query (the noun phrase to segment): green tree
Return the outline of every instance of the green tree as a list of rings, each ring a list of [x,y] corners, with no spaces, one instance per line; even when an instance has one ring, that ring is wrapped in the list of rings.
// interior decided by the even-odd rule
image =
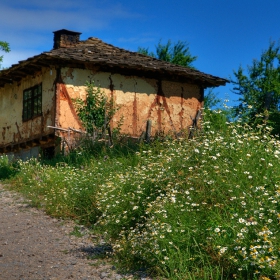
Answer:
[[[189,45],[187,42],[183,41],[179,41],[176,43],[172,44],[171,40],[169,40],[166,44],[162,44],[160,39],[158,44],[154,47],[156,47],[156,53],[152,52],[150,52],[148,48],[139,47],[138,50],[139,53],[153,57],[158,59],[178,65],[184,66],[185,67],[194,68],[192,64],[197,58],[196,56],[192,56],[189,49]]]
[[[280,118],[279,114],[280,94],[280,45],[273,42],[271,42],[267,50],[263,51],[259,60],[254,59],[252,65],[247,67],[247,73],[245,73],[244,69],[240,66],[238,70],[234,72],[235,80],[230,81],[234,84],[233,92],[239,95],[240,104],[235,107],[235,112],[243,121],[258,124],[260,119],[255,117],[262,117],[262,120],[268,123],[274,127],[274,132],[280,132],[278,127]]]
[[[0,41],[0,51],[2,51],[6,52],[6,53],[10,51],[10,48],[9,43],[8,43],[4,41]],[[4,55],[0,56],[0,67],[1,69],[1,64],[3,61],[3,56]]]
[[[221,99],[217,97],[217,95],[213,90],[213,88],[211,88],[205,93],[204,100],[204,108],[207,109],[211,109],[217,107],[221,104],[222,100]]]

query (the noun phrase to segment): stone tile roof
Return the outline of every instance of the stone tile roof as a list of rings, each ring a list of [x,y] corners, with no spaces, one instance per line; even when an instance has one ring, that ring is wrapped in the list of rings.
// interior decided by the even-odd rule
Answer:
[[[106,43],[96,38],[91,37],[87,40],[79,42],[73,46],[67,47],[61,47],[35,56],[11,66],[11,68],[4,70],[0,72],[0,86],[4,86],[7,82],[18,81],[23,77],[38,71],[45,66],[64,66],[90,69],[92,67],[97,67],[102,71],[107,71],[115,73],[122,73],[128,75],[133,75],[162,78],[170,80],[177,80],[200,84],[205,87],[210,87],[224,85],[229,81],[225,79],[214,76],[189,68],[176,65],[134,52],[122,49]]]

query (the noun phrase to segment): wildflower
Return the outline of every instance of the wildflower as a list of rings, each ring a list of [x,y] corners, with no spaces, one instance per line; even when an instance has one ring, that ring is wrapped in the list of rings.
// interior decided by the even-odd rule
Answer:
[[[228,248],[227,247],[223,247],[221,248],[219,253],[222,254],[224,254]]]
[[[217,233],[220,232],[220,228],[216,227],[218,228],[216,228],[213,230]]]
[[[237,236],[240,238],[244,238],[243,233],[237,233]]]

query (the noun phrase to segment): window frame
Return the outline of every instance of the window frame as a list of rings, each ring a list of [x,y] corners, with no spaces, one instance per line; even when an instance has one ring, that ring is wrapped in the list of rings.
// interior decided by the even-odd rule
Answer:
[[[23,122],[31,120],[37,117],[42,115],[42,83],[40,83],[23,91],[23,103],[22,120]]]

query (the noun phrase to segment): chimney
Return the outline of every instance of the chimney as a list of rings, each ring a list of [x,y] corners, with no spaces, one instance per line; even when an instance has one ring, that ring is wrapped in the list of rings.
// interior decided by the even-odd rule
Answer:
[[[64,47],[69,47],[74,45],[78,43],[80,39],[80,34],[82,33],[78,32],[71,31],[64,29],[62,29],[60,30],[52,32],[54,33],[54,42],[53,49],[56,49]]]

